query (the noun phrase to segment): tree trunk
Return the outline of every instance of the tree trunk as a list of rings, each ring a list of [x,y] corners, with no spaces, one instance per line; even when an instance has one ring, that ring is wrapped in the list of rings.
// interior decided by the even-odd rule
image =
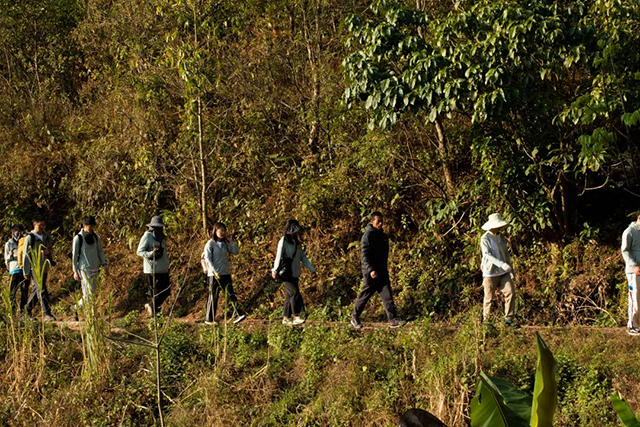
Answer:
[[[200,197],[201,211],[203,230],[206,234],[208,227],[206,195],[207,185],[207,171],[203,143],[202,106],[200,94],[200,89],[198,86],[196,99],[197,107],[198,139],[199,157],[201,176],[200,175],[201,183],[201,191]],[[197,18],[197,8],[195,3],[193,10],[194,26],[194,34],[195,48],[198,49]]]
[[[438,142],[438,150],[441,160],[443,173],[447,190],[450,195],[455,194],[455,189],[451,173],[448,162],[448,157],[447,142],[442,125],[439,119],[436,119],[435,124]]]
[[[306,11],[307,1],[303,5],[305,16],[304,22],[307,53],[312,75],[312,91],[311,106],[312,120],[309,128],[308,145],[310,151],[312,155],[316,156],[319,151],[320,121],[320,81],[318,65],[321,48],[320,29],[319,24],[321,8],[321,0],[317,0],[315,11],[315,26],[314,30],[315,34],[314,38],[310,37],[309,24],[306,15]]]

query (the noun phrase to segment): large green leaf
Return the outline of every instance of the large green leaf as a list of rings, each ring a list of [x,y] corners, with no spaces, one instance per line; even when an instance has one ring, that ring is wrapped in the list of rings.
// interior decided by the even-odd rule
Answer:
[[[557,388],[556,377],[557,365],[552,353],[538,333],[536,333],[537,349],[538,353],[535,382],[531,417],[530,422],[530,427],[552,427],[554,414],[557,404]]]
[[[530,398],[519,392],[512,384],[505,380],[494,378],[490,378],[481,372],[478,381],[476,395],[472,401],[470,410],[471,422],[471,427],[526,427],[529,417],[531,409],[530,402]]]
[[[625,427],[640,427],[640,423],[636,417],[633,411],[629,405],[622,397],[619,393],[618,393],[611,396],[612,403],[614,408],[620,419]]]

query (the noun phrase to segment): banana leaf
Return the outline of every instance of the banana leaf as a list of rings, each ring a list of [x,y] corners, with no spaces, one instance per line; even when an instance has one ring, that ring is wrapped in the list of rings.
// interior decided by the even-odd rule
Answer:
[[[556,379],[557,365],[553,355],[538,333],[536,333],[537,349],[538,354],[532,408],[530,423],[530,427],[552,427],[554,413],[557,406],[557,386]]]
[[[633,411],[629,405],[622,397],[619,393],[618,393],[611,396],[613,406],[621,421],[625,427],[640,427],[640,423],[636,417]]]
[[[471,403],[470,415],[472,427],[527,427],[529,419],[531,415],[531,397],[525,395],[517,390],[511,383],[506,380],[495,378],[491,378],[481,372],[478,381],[476,394]]]

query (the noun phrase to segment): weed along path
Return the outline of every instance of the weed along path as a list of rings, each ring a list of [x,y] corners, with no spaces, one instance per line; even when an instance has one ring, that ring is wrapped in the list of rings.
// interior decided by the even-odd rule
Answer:
[[[605,327],[586,325],[559,326],[549,325],[523,325],[519,328],[511,330],[516,333],[520,332],[530,334],[541,331],[548,331],[561,334],[584,333],[588,334],[599,333],[605,335],[627,335],[625,327]],[[255,318],[248,318],[236,325],[229,321],[225,323],[229,327],[240,327],[249,331],[257,329],[265,329],[281,325],[280,320],[275,320]],[[363,331],[387,330],[396,331],[418,328],[424,328],[424,324],[420,322],[408,322],[405,326],[398,328],[390,328],[387,322],[364,322]],[[303,329],[310,326],[321,326],[333,328],[350,327],[348,322],[339,321],[307,320],[304,324],[291,327],[295,329]],[[434,331],[455,332],[465,329],[463,326],[443,322],[441,323],[431,323],[429,329]],[[73,330],[83,330],[86,326],[85,321],[77,321],[60,320],[51,323],[59,328],[67,328]],[[205,328],[211,326],[204,324],[201,320],[188,317],[172,318],[171,322]],[[110,330],[116,333],[125,332],[125,328],[118,326],[125,319],[111,319],[106,322],[110,325]],[[218,322],[217,326],[224,326],[225,322]],[[500,333],[501,329],[496,327],[496,333]]]

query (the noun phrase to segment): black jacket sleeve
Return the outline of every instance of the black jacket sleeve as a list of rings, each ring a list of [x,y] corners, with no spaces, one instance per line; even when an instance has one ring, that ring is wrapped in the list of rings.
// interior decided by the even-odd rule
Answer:
[[[362,237],[360,242],[361,252],[361,261],[362,271],[363,275],[368,276],[371,272],[375,270],[372,264],[371,255],[371,251],[369,239],[369,232],[365,232]]]

